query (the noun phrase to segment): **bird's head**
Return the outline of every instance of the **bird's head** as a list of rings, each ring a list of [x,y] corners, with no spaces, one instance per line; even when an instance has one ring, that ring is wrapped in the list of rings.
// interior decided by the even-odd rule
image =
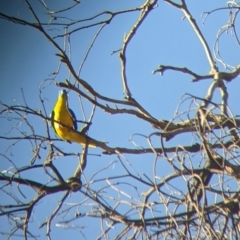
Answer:
[[[67,100],[68,96],[67,98],[67,91],[65,90],[60,90],[59,93],[59,97],[63,98]]]

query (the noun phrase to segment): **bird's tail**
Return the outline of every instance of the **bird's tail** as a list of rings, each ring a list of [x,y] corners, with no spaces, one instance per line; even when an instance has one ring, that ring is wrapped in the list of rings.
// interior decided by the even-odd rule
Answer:
[[[68,135],[71,135],[69,140],[73,142],[79,143],[79,144],[83,145],[87,145],[92,148],[99,147],[106,150],[110,148],[108,147],[107,147],[106,143],[101,141],[98,141],[88,136],[84,133],[75,131],[70,131],[72,132]]]

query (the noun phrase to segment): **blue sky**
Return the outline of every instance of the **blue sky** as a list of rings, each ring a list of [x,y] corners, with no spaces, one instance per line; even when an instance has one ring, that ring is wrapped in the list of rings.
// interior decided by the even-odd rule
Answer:
[[[152,73],[160,64],[182,67],[186,67],[200,75],[208,74],[210,68],[202,46],[187,20],[182,20],[183,13],[162,1],[159,1],[157,6],[148,16],[130,43],[127,52],[127,75],[129,86],[134,98],[157,119],[172,120],[180,100],[187,93],[203,98],[206,94],[212,80],[206,80],[195,83],[191,82],[191,76],[168,71],[162,76]],[[1,84],[0,91],[0,101],[9,105],[24,104],[22,90],[29,107],[43,111],[43,107],[39,98],[39,89],[48,115],[50,114],[58,95],[60,88],[56,86],[54,82],[62,82],[66,79],[73,81],[64,65],[61,66],[59,73],[54,80],[51,74],[59,67],[59,58],[55,55],[58,51],[43,35],[34,29],[27,26],[22,26],[0,19],[0,27],[1,33],[0,44],[1,48],[0,67]],[[96,40],[79,76],[92,85],[100,94],[113,98],[124,100],[124,95],[121,78],[121,68],[118,53],[110,55],[112,51],[116,51],[122,47],[123,39],[136,22],[140,13],[136,11],[115,17],[110,24],[106,25]],[[88,135],[99,140],[110,142],[109,146],[136,148],[129,140],[134,134],[148,135],[155,131],[150,125],[132,116],[118,114],[111,115],[97,109]],[[201,14],[205,11],[213,10],[218,7],[226,7],[226,1],[220,0],[210,1],[187,1],[189,9],[195,18],[211,49],[212,49],[218,30],[228,22],[228,10],[218,11],[210,15],[202,26]],[[87,167],[84,172],[87,180],[93,176],[95,181],[91,188],[98,189],[108,184],[100,179],[123,174],[124,170],[120,165],[117,156],[99,156],[101,149],[90,149]],[[68,18],[75,19],[87,18],[105,10],[116,11],[139,6],[145,2],[139,0],[125,1],[118,1],[104,0],[100,3],[96,0],[82,0],[78,7],[66,14]],[[72,34],[70,39],[71,47],[71,58],[74,68],[78,69],[94,36],[101,26],[96,26]],[[29,143],[21,141],[12,148],[8,148],[11,142],[1,140],[0,149],[2,154],[10,157],[18,167],[28,166],[32,154]],[[31,227],[44,238],[45,229],[37,228],[56,206],[62,193],[42,200],[34,212]],[[222,56],[229,65],[234,66],[240,64],[240,49],[230,32],[221,38],[220,45]],[[133,167],[140,175],[144,173],[153,179],[153,171],[154,155],[147,154],[142,156],[125,155],[125,161],[129,161]],[[0,6],[1,12],[33,22],[34,20],[23,1],[6,1],[0,0]],[[65,180],[72,175],[77,165],[77,159],[73,157],[59,157],[53,160]],[[226,84],[229,94],[229,106],[235,115],[240,114],[238,105],[240,82],[236,79],[230,83]],[[80,229],[89,240],[96,237],[94,230],[99,221],[88,217],[88,223],[84,218],[73,224],[86,228]],[[79,239],[79,231],[52,226],[52,235],[53,239],[71,234],[71,239]],[[1,117],[1,135],[14,136],[18,135],[18,131],[10,128],[17,123]],[[75,93],[69,92],[69,104],[80,121],[84,118],[81,112],[79,98]],[[46,136],[46,123],[35,117],[27,116],[38,135]],[[39,18],[46,23],[50,21],[50,17],[46,13],[38,0],[31,3]],[[187,134],[182,137],[176,137],[165,145],[170,146],[181,144],[189,145],[193,141],[192,136]],[[57,141],[54,143],[63,150],[69,152],[79,152],[80,145]],[[35,180],[47,181],[44,171],[34,170],[22,176]],[[46,1],[50,8],[55,10],[73,4],[73,1],[58,1],[58,5]],[[76,203],[85,199],[83,194],[73,194],[66,200],[68,204]],[[49,27],[45,28],[49,36],[56,36],[63,33],[59,26]],[[163,177],[172,171],[167,164],[160,165],[157,175]],[[148,147],[146,139],[139,136],[134,136],[134,140],[139,146]],[[83,105],[88,120],[93,106],[83,99]],[[2,158],[1,170],[12,167],[10,163]],[[126,186],[123,190],[137,198],[133,188]],[[190,106],[190,101],[185,101],[179,111],[185,111]],[[46,151],[42,150],[42,157],[37,163],[43,163]],[[25,193],[33,197],[35,193],[26,188]],[[146,186],[138,186],[139,192],[148,190]],[[107,170],[94,174],[110,164],[115,161]],[[58,37],[57,42],[63,48],[63,38]],[[69,211],[66,218],[72,218],[75,211]],[[220,98],[218,92],[214,96],[214,101],[219,102]],[[25,131],[30,131],[23,123],[19,128]],[[155,147],[159,147],[159,140],[155,138],[153,142]],[[219,69],[223,71],[225,67],[218,62]],[[0,218],[7,230],[7,221]],[[105,18],[101,17],[88,23],[93,23]],[[56,138],[51,128],[51,137]],[[7,201],[0,195],[1,201]],[[59,17],[66,16],[62,12]],[[240,23],[238,18],[236,25]],[[62,22],[67,21],[62,18]]]

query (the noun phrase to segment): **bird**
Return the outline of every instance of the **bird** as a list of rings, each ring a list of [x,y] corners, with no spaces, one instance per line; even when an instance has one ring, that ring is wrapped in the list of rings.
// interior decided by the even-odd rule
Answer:
[[[105,148],[106,146],[105,142],[100,142],[96,140],[89,137],[89,136],[82,132],[77,131],[77,122],[76,117],[74,113],[68,106],[68,98],[66,90],[60,90],[59,93],[57,101],[53,109],[50,117],[51,119],[51,124],[56,134],[62,139],[70,143],[75,142],[85,146],[86,144],[90,147],[94,147],[99,146]]]

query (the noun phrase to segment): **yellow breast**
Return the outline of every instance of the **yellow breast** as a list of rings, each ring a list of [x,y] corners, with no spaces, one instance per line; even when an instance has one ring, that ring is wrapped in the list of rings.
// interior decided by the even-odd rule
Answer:
[[[70,133],[72,132],[71,129],[74,129],[74,123],[72,118],[67,108],[66,103],[61,99],[59,99],[54,109],[54,121],[55,119],[54,125],[55,131],[56,131],[58,136],[64,140],[66,140],[70,141]]]

